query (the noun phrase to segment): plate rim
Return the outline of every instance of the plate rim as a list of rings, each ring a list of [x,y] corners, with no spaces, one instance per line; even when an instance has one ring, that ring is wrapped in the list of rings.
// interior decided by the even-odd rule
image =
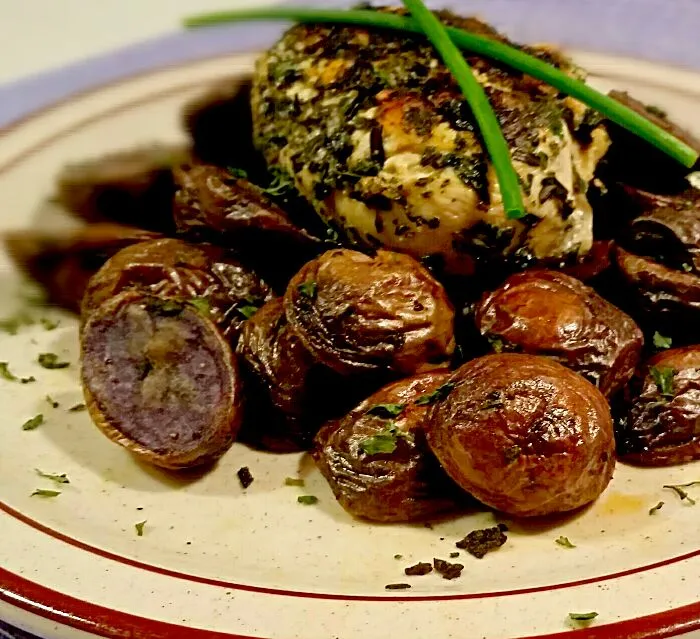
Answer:
[[[120,620],[130,625],[134,630],[154,639],[161,637],[204,639],[254,639],[249,636],[188,627],[138,616],[77,599],[46,587],[0,567],[0,600],[25,611],[73,628],[93,633],[103,637],[122,637],[125,625],[118,626],[110,620]],[[661,638],[675,636],[700,629],[700,601],[649,615],[589,628],[586,637],[608,639],[619,636]],[[3,90],[0,86],[0,135],[9,132],[59,105],[79,97],[162,71],[166,66],[180,68],[209,59],[247,51],[246,45],[232,52],[229,41],[226,51],[204,56],[197,56],[177,63],[155,64],[139,72],[123,75],[112,80],[95,81],[83,90],[67,90],[63,96],[44,105],[29,109],[20,117],[9,121],[3,127]],[[581,635],[573,630],[554,634],[530,636],[521,639],[563,639]],[[342,599],[397,600],[393,597],[363,597],[341,596]],[[700,553],[697,551],[669,561],[659,562],[656,566],[683,560]],[[6,588],[7,583],[16,585],[16,593]],[[417,598],[397,598],[402,601],[421,600]],[[526,590],[509,594],[523,594],[534,589]],[[298,594],[274,591],[270,594]],[[621,574],[635,573],[640,570],[631,570]],[[25,595],[21,593],[35,593],[42,596]],[[465,598],[462,594],[450,598]],[[585,582],[600,580],[595,577]],[[105,620],[107,615],[110,619],[109,624]],[[256,46],[260,45],[256,36]],[[78,65],[69,68],[75,70]]]

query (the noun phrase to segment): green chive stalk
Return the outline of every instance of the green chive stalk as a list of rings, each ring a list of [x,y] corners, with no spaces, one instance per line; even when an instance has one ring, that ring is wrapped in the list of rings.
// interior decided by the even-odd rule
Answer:
[[[450,70],[468,102],[478,125],[480,133],[490,157],[499,182],[504,208],[508,218],[515,219],[523,217],[525,213],[519,179],[511,160],[510,151],[497,118],[482,87],[474,76],[470,66],[451,39],[444,26],[439,20],[425,5],[422,0],[403,0],[404,4],[439,54],[446,66]]]
[[[460,48],[500,62],[549,84],[564,93],[579,100],[617,124],[643,139],[688,168],[693,167],[698,159],[698,153],[691,147],[631,109],[594,89],[588,85],[567,75],[555,67],[509,45],[459,29],[447,26],[446,30],[453,42]],[[268,20],[288,20],[306,23],[317,23],[344,24],[422,34],[422,29],[414,19],[393,14],[364,10],[353,10],[349,11],[288,7],[266,8],[213,13],[189,18],[184,23],[187,28],[196,28],[234,22]]]

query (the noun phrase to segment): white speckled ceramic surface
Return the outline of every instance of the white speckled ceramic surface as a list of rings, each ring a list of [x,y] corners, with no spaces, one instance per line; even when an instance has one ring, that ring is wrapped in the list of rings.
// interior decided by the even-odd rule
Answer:
[[[59,639],[91,636],[206,639],[245,637],[320,639],[459,637],[557,637],[570,635],[568,613],[596,611],[600,614],[580,637],[670,637],[700,629],[700,536],[697,531],[700,506],[692,507],[661,486],[700,480],[700,463],[668,469],[634,469],[619,464],[613,482],[600,500],[582,513],[553,522],[525,525],[479,511],[431,525],[373,525],[352,520],[339,506],[307,456],[262,454],[236,444],[211,472],[178,476],[146,467],[106,439],[90,422],[87,413],[68,410],[81,401],[77,361],[77,322],[69,315],[34,308],[32,315],[61,321],[53,331],[38,323],[21,329],[15,337],[0,333],[0,357],[18,377],[36,377],[28,385],[0,379],[0,405],[4,410],[0,447],[0,619],[37,636]],[[68,223],[48,202],[54,175],[63,163],[154,140],[176,141],[184,137],[178,126],[179,107],[208,81],[251,68],[253,56],[237,55],[190,63],[144,74],[85,94],[6,128],[0,146],[0,225],[3,229]],[[700,97],[700,74],[595,54],[577,54],[577,61],[592,71],[594,83],[602,88],[619,87],[668,110],[675,119],[700,133],[696,119]],[[407,581],[403,567],[435,557],[447,558],[465,533],[504,520],[510,527],[508,544],[481,560],[462,554],[463,577],[449,582],[436,575],[410,579],[410,591],[385,591],[385,584]],[[3,316],[22,303],[22,289],[5,256],[0,256],[0,297]],[[301,489],[284,485],[284,477],[298,475],[306,479],[305,493],[318,496],[319,503],[308,507],[297,502]],[[41,352],[55,352],[71,366],[49,371],[34,363]],[[36,470],[67,474],[71,484],[57,485],[37,475]],[[248,465],[256,481],[243,491],[235,470]],[[24,431],[21,424],[41,412],[45,422],[33,431]],[[56,498],[31,497],[36,488],[61,490]],[[570,550],[554,543],[562,534],[577,546]],[[662,500],[666,505],[652,516],[648,510]],[[144,535],[137,536],[134,524],[144,521]]]

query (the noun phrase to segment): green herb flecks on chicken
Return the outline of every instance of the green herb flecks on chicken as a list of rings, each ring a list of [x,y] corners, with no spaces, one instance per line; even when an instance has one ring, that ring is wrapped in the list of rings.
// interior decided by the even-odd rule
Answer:
[[[496,111],[521,182],[528,215],[519,220],[506,219],[494,170],[483,148],[470,109],[450,73],[427,42],[400,34],[342,26],[301,25],[293,27],[257,64],[252,98],[256,142],[269,164],[293,176],[296,186],[327,222],[344,231],[350,241],[369,248],[381,245],[417,256],[441,255],[450,271],[469,272],[475,257],[509,255],[519,250],[540,259],[587,253],[592,243],[592,212],[585,194],[597,164],[610,143],[600,117],[575,99],[564,97],[548,85],[475,56],[467,58]],[[444,22],[502,40],[501,36],[481,22],[441,13]],[[528,50],[576,77],[582,72],[551,50],[535,48]]]

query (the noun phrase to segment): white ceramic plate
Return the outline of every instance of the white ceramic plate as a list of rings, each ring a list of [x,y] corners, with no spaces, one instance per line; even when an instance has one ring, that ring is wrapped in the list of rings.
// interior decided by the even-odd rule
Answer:
[[[66,410],[81,400],[77,360],[77,324],[73,318],[52,312],[62,323],[49,332],[40,325],[23,328],[17,336],[0,335],[0,356],[18,376],[36,376],[37,382],[24,385],[0,379],[0,404],[3,408],[0,445],[0,619],[36,635],[58,639],[90,636],[206,639],[244,637],[323,639],[457,637],[569,637],[568,612],[599,612],[583,637],[670,637],[700,629],[700,536],[697,531],[700,506],[692,507],[661,486],[700,480],[700,463],[668,469],[634,469],[619,464],[612,484],[598,502],[579,515],[548,524],[512,524],[507,545],[481,560],[462,554],[463,577],[450,582],[433,575],[410,579],[411,591],[385,591],[385,584],[407,581],[402,568],[415,562],[448,557],[456,541],[473,529],[493,524],[495,517],[486,511],[436,523],[430,529],[420,525],[372,525],[352,520],[335,502],[330,491],[305,455],[263,455],[236,444],[210,473],[180,477],[145,467],[98,432],[86,414]],[[152,72],[86,93],[6,128],[0,146],[0,224],[4,229],[67,223],[45,200],[50,196],[54,174],[66,162],[154,140],[176,141],[184,137],[178,126],[179,106],[211,80],[250,69],[252,56],[227,56]],[[601,88],[619,87],[668,110],[680,122],[700,132],[695,116],[700,102],[700,74],[593,54],[575,55]],[[5,255],[0,257],[0,307],[10,316],[22,291]],[[36,475],[35,468],[71,478],[57,498],[30,497],[36,488],[56,488]],[[300,488],[284,486],[284,478],[298,473],[307,480],[303,491],[319,497],[317,506],[297,504]],[[45,370],[35,363],[38,353],[51,351],[72,363],[64,370]],[[247,491],[241,489],[235,470],[248,465],[256,479]],[[22,423],[41,412],[46,422],[34,431],[22,431]],[[567,550],[554,542],[562,534],[577,546]],[[648,510],[662,499],[666,505],[651,517]],[[137,536],[134,524],[145,519],[144,536]],[[44,398],[48,394],[61,405],[53,409]]]

